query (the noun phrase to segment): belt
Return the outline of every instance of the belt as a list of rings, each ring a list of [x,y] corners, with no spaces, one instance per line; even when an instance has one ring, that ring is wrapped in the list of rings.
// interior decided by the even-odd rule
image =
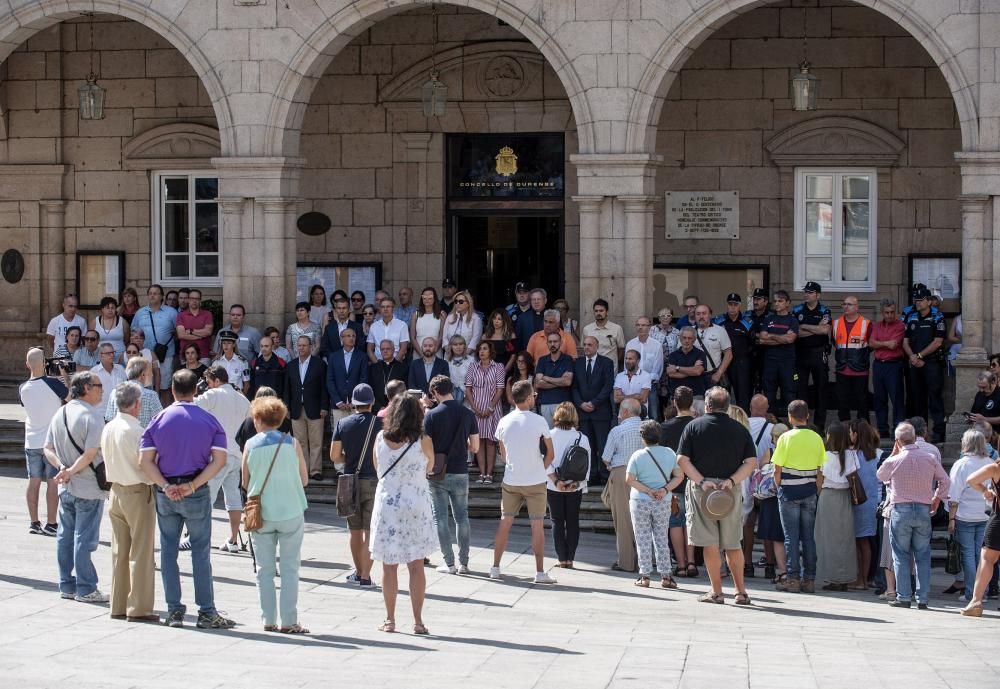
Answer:
[[[901,357],[900,359],[884,360],[874,359],[874,364],[902,364],[904,360]]]
[[[193,481],[198,475],[197,473],[188,475],[169,477],[163,477],[167,482],[171,484],[178,485],[185,484]]]

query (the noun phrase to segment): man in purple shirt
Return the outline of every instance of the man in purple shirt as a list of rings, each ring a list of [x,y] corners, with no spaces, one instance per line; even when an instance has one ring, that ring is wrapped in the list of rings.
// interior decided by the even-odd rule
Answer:
[[[911,423],[901,423],[895,430],[895,446],[892,455],[877,470],[877,479],[889,485],[891,496],[890,542],[893,555],[893,567],[896,579],[897,598],[888,603],[894,607],[911,608],[912,586],[910,570],[911,555],[916,565],[916,596],[919,609],[927,609],[930,589],[931,557],[930,543],[932,530],[931,516],[948,494],[950,480],[938,457],[918,445],[917,433]]]
[[[154,417],[140,440],[140,467],[157,486],[156,499],[161,551],[161,573],[168,610],[166,624],[171,627],[182,627],[186,610],[181,601],[181,589],[177,558],[182,529],[186,526],[190,537],[195,598],[199,608],[197,626],[203,629],[229,629],[236,623],[219,615],[215,607],[210,555],[212,506],[208,482],[225,466],[227,442],[224,429],[214,416],[193,403],[197,382],[197,376],[190,369],[181,369],[172,375],[172,390],[176,402]]]

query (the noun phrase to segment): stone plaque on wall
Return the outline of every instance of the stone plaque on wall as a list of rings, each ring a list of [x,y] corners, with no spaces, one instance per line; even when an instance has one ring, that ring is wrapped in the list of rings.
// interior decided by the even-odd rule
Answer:
[[[665,193],[666,227],[665,236],[669,239],[739,239],[739,191],[669,191]]]

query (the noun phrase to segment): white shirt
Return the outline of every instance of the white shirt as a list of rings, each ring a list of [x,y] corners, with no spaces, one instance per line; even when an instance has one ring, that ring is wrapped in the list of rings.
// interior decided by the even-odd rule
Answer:
[[[950,475],[950,484],[948,501],[958,503],[955,518],[968,522],[986,522],[989,518],[985,511],[988,506],[981,493],[967,485],[968,478],[977,470],[992,463],[988,457],[962,455],[951,468]]]
[[[81,339],[88,329],[86,321],[83,317],[78,314],[74,316],[73,321],[66,321],[63,314],[59,313],[49,321],[46,330],[47,334],[54,337],[53,349],[57,348],[66,344],[66,332],[70,327],[75,326],[79,327],[81,331]]]
[[[40,449],[44,448],[46,433],[51,421],[64,402],[55,390],[65,391],[65,387],[57,380],[43,376],[30,379],[19,386],[19,399],[26,412],[25,427],[25,449]]]
[[[374,343],[376,356],[378,356],[380,342],[383,340],[389,340],[393,342],[394,346],[394,356],[398,355],[401,343],[409,342],[408,326],[394,317],[387,325],[383,319],[379,319],[372,323],[369,332],[367,343]]]
[[[711,325],[706,329],[696,328],[697,333],[704,344],[704,348],[696,335],[694,346],[706,352],[706,373],[715,371],[722,363],[725,350],[731,349],[731,342],[725,327],[717,325]]]
[[[553,446],[554,458],[547,471],[550,475],[561,465],[563,457],[567,449],[579,440],[579,445],[592,452],[588,437],[575,429],[552,428],[549,433]],[[557,487],[552,480],[548,479],[546,483],[549,490],[558,491]],[[586,479],[579,484],[578,492],[587,492]],[[589,465],[588,467],[588,479],[589,477]]]
[[[749,420],[751,437],[755,442],[757,451],[758,469],[761,465],[760,462],[763,458],[765,453],[769,450],[773,452],[774,446],[771,432],[773,428],[773,424],[769,423],[765,417],[750,417]],[[758,434],[760,434],[760,441],[757,443]],[[761,432],[763,426],[765,429],[762,435]]]
[[[299,367],[300,383],[304,384],[305,379],[310,362],[311,356],[303,360],[299,359]]]
[[[857,471],[859,466],[858,457],[858,451],[849,449],[845,451],[845,466],[843,472],[841,470],[839,453],[827,451],[825,463],[820,469],[823,476],[823,484],[824,488],[847,489],[849,484],[845,476],[853,471]]]
[[[634,338],[627,343],[625,347],[625,351],[634,350],[639,352],[641,356],[639,364],[641,369],[649,374],[651,379],[659,381],[662,375],[664,366],[664,359],[662,343],[650,336],[645,343],[640,342],[639,337]]]
[[[503,443],[506,452],[505,457],[506,462],[503,483],[514,486],[529,486],[547,483],[547,474],[539,443],[540,438],[549,436],[549,429],[543,417],[530,411],[523,411],[516,408],[499,421],[495,434],[497,439]]]
[[[125,369],[118,364],[114,364],[111,372],[106,371],[103,365],[99,363],[90,370],[97,375],[102,384],[102,396],[101,401],[94,405],[95,412],[103,419],[105,415],[108,403],[117,385],[127,380]]]
[[[227,442],[227,453],[232,457],[240,458],[241,454],[235,438],[243,423],[249,414],[250,403],[243,394],[237,391],[230,385],[220,385],[219,387],[210,389],[194,398],[194,403],[199,407],[212,414],[222,426],[226,434]]]
[[[652,385],[651,375],[641,370],[634,374],[630,378],[626,371],[617,374],[614,381],[613,388],[621,390],[622,394],[627,396],[640,394],[642,389],[651,389]]]
[[[228,376],[229,384],[242,391],[244,384],[249,382],[250,374],[250,368],[246,359],[234,352],[232,358],[228,358],[224,355],[219,356],[212,364],[221,366],[226,369]]]

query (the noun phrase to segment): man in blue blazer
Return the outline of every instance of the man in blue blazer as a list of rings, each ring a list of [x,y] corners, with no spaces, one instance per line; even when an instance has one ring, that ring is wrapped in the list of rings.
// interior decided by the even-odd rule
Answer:
[[[341,349],[343,345],[341,336],[346,329],[354,331],[357,343],[361,343],[361,348],[365,349],[365,343],[363,327],[361,323],[355,321],[350,318],[350,308],[348,302],[342,299],[336,299],[333,304],[333,310],[328,324],[324,330],[321,340],[320,351],[321,356],[329,363],[330,359],[330,354]]]
[[[353,413],[351,404],[352,392],[357,385],[368,382],[368,362],[366,354],[356,347],[356,331],[352,328],[345,328],[340,332],[341,347],[337,350],[328,353],[327,386],[330,402],[333,429],[341,419]],[[334,327],[332,320],[328,329]]]
[[[422,358],[411,361],[408,376],[408,388],[415,390],[419,389],[429,396],[429,381],[437,375],[450,376],[449,366],[444,360],[436,356],[437,348],[437,340],[433,337],[426,337],[420,342]]]
[[[589,439],[591,450],[591,470],[589,484],[599,485],[607,481],[607,471],[601,459],[612,421],[612,395],[615,372],[614,365],[609,358],[598,355],[598,340],[592,336],[585,336],[583,340],[583,355],[574,362],[572,390],[573,401],[577,409],[580,422],[580,429]]]

